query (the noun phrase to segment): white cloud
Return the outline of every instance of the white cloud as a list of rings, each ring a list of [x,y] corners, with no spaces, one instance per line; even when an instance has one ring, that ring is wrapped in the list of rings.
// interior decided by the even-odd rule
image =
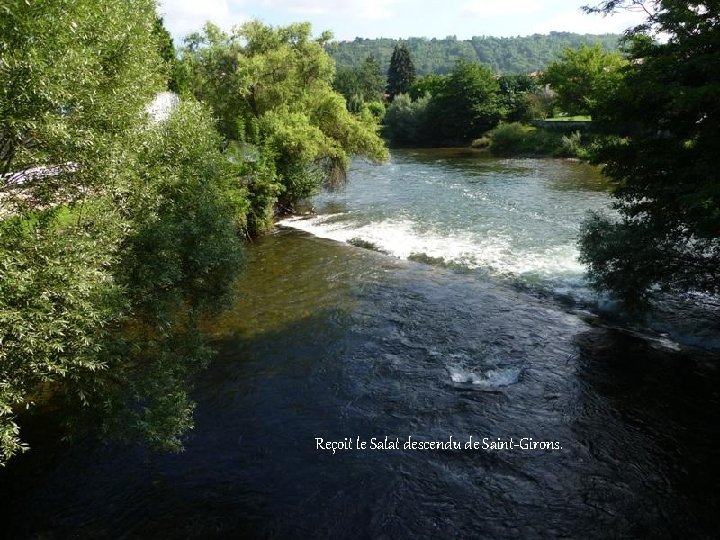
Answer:
[[[235,9],[242,3],[235,0],[159,0],[158,13],[163,16],[166,27],[174,37],[181,38],[191,32],[201,29],[205,22],[210,21],[227,29],[248,19],[249,18]]]
[[[393,16],[393,11],[389,8],[393,2],[385,0],[362,0],[358,2],[353,2],[354,4],[358,4],[355,8],[355,12],[361,17],[368,19],[387,19]]]
[[[531,33],[547,33],[551,31],[566,31],[570,32],[599,34],[606,33],[621,33],[628,28],[641,23],[645,18],[637,12],[619,12],[613,15],[605,16],[598,14],[587,14],[577,9],[567,11],[545,20],[540,21],[531,29]]]
[[[194,31],[199,30],[208,19],[228,30],[234,25],[255,18],[273,25],[287,24],[292,21],[309,20],[315,29],[332,29],[339,38],[387,36],[407,37],[412,36],[441,37],[452,34],[464,37],[475,35],[523,35],[553,31],[566,31],[589,33],[619,32],[642,21],[642,14],[622,12],[610,17],[584,14],[579,8],[584,4],[593,4],[600,0],[446,0],[439,2],[432,0],[160,0],[159,12],[164,15],[166,26],[177,40]]]
[[[398,3],[398,0],[262,0],[261,5],[271,8],[301,15],[334,15],[340,17],[344,17],[368,19],[386,19],[393,15],[392,5]]]
[[[541,0],[471,0],[464,3],[461,9],[462,12],[471,15],[481,17],[489,17],[506,16],[520,14],[527,14],[536,13],[542,10],[543,6]]]
[[[285,12],[309,15],[325,15],[331,12],[332,7],[332,3],[321,0],[297,0],[293,1],[285,0],[264,0],[258,3],[265,7]]]

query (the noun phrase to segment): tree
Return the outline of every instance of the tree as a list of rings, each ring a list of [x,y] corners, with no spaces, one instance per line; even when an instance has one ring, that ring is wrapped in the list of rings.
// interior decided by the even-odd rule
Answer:
[[[544,69],[550,63],[555,60],[566,47],[576,48],[583,44],[591,45],[598,43],[606,50],[617,50],[621,36],[612,34],[592,35],[584,35],[567,32],[552,32],[547,35],[535,34],[523,37],[474,37],[469,40],[425,38],[421,37],[409,38],[403,41],[413,59],[417,76],[434,74],[441,75],[450,73],[458,60],[483,63],[497,73],[506,74],[525,74]],[[368,55],[376,57],[383,69],[387,70],[394,47],[401,41],[387,38],[371,39],[358,38],[352,41],[332,42],[327,44],[326,49],[335,60],[338,69],[350,68],[357,70]]]
[[[160,57],[154,0],[38,0],[31,2],[17,0],[4,3],[0,24],[0,352],[0,464],[23,448],[15,413],[32,407],[44,394],[64,404],[63,418],[69,428],[92,425],[98,432],[124,437],[141,437],[157,447],[178,449],[181,435],[192,425],[192,402],[189,397],[193,374],[208,361],[211,350],[199,330],[199,319],[216,309],[230,294],[240,260],[241,245],[236,233],[247,210],[246,190],[238,183],[239,171],[220,151],[221,142],[208,110],[188,99],[165,121],[154,121],[144,110],[165,84],[167,72]]]
[[[415,80],[410,88],[409,95],[413,100],[417,100],[429,95],[431,96],[436,95],[441,91],[444,86],[447,76],[443,75],[436,75],[433,74],[420,77]]]
[[[368,56],[360,68],[342,68],[337,71],[333,85],[334,89],[345,96],[348,106],[348,110],[355,113],[359,113],[365,103],[382,101],[386,82],[385,77],[376,59],[372,56]]]
[[[600,104],[596,120],[606,133],[623,135],[608,138],[600,150],[597,160],[606,164],[604,171],[615,182],[614,205],[619,214],[617,219],[595,216],[585,223],[580,245],[583,261],[589,265],[590,276],[596,287],[614,290],[631,303],[641,303],[659,288],[684,291],[691,290],[720,294],[720,187],[717,169],[717,151],[720,146],[720,72],[715,68],[720,62],[720,13],[717,3],[656,0],[643,5],[650,15],[644,24],[628,32],[632,63],[624,68],[625,75],[616,91]],[[639,1],[608,1],[591,10],[605,12],[639,6]],[[656,33],[663,33],[664,43],[650,39]]]
[[[427,134],[428,139],[440,144],[457,143],[464,144],[479,136],[496,125],[503,114],[500,98],[500,90],[498,82],[491,70],[477,63],[459,62],[452,73],[448,76],[431,101],[428,110],[428,120],[432,128]]]
[[[543,84],[549,84],[556,95],[556,104],[562,111],[571,115],[591,115],[597,103],[604,96],[613,90],[621,78],[621,68],[627,63],[619,53],[611,52],[606,52],[598,45],[590,46],[584,45],[577,49],[566,49],[558,60],[549,65],[542,77]]]
[[[535,78],[527,75],[503,75],[498,78],[503,111],[505,115],[503,119],[512,122],[517,122],[528,121],[543,115],[538,105],[540,89]]]
[[[415,69],[408,50],[404,44],[397,44],[393,51],[388,72],[387,88],[387,92],[391,100],[398,94],[408,93],[415,79]]]
[[[352,68],[342,68],[337,70],[333,84],[333,88],[345,97],[348,110],[355,113],[359,112],[362,108],[364,101],[357,70]]]
[[[313,41],[310,24],[305,23],[276,28],[254,21],[236,28],[229,35],[209,23],[202,34],[191,35],[182,54],[189,76],[189,87],[196,97],[210,105],[218,119],[220,131],[228,141],[239,141],[257,150],[257,165],[248,169],[249,194],[252,205],[249,220],[252,233],[270,227],[275,202],[283,210],[291,209],[298,201],[315,193],[325,180],[344,176],[351,155],[360,154],[376,160],[386,160],[387,152],[377,133],[377,124],[370,113],[357,115],[348,112],[344,98],[333,90],[334,64],[323,48],[329,35]]]
[[[385,125],[385,134],[394,146],[422,146],[426,144],[425,135],[427,128],[427,108],[431,97],[427,95],[416,100],[412,101],[407,94],[400,94],[392,101],[387,110],[384,121]]]
[[[175,47],[171,35],[165,27],[162,17],[156,16],[154,30],[158,44],[161,58],[165,62],[168,75],[168,79],[167,86],[169,90],[177,93],[180,91],[179,82],[177,79],[179,75]]]
[[[374,56],[370,55],[364,61],[359,75],[360,87],[365,102],[380,101],[383,99],[383,95],[386,84],[386,78],[378,62]]]

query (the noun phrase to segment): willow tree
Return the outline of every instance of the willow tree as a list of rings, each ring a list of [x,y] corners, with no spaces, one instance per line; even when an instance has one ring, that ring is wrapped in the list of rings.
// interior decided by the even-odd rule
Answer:
[[[9,0],[0,7],[0,273],[0,463],[23,448],[15,415],[49,398],[66,404],[64,421],[75,426],[93,425],[109,435],[140,436],[160,447],[177,448],[191,421],[192,401],[188,398],[191,375],[208,360],[209,347],[198,331],[197,320],[227,292],[239,260],[239,242],[235,234],[247,205],[233,165],[220,153],[221,139],[214,129],[209,112],[197,103],[186,102],[167,120],[154,124],[144,110],[167,80],[166,67],[160,59],[154,0]]]
[[[598,287],[614,290],[632,302],[641,302],[659,288],[684,291],[691,290],[720,294],[720,183],[717,164],[717,152],[720,147],[720,69],[720,8],[712,2],[658,0],[647,2],[631,1],[605,1],[595,10],[606,12],[627,8],[644,9],[649,15],[645,23],[628,32],[633,61],[625,70],[625,76],[618,88],[599,108],[595,122],[608,133],[622,136],[609,138],[600,151],[599,160],[606,164],[605,171],[615,182],[614,205],[619,213],[619,220],[596,216],[586,223],[581,245],[582,258],[589,264],[591,277]],[[662,35],[662,42],[651,39],[656,34]]]
[[[238,141],[255,156],[255,164],[247,170],[248,188],[253,207],[250,217],[256,231],[267,227],[275,204],[288,209],[300,200],[315,193],[325,180],[344,176],[351,155],[363,155],[375,160],[385,160],[387,152],[377,134],[377,124],[369,114],[355,115],[347,111],[344,98],[333,90],[334,63],[323,48],[331,36],[327,34],[312,40],[310,24],[304,23],[275,28],[256,21],[237,27],[229,35],[210,23],[206,25],[203,32],[189,37],[182,52],[182,60],[187,77],[188,89],[211,106],[219,120],[220,130],[229,141]]]

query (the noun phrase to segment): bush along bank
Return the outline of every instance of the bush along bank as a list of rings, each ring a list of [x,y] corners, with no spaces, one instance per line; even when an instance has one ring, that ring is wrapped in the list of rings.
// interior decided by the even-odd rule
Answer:
[[[477,148],[485,147],[495,156],[543,156],[573,158],[587,160],[591,158],[598,137],[591,132],[578,130],[567,133],[545,128],[514,122],[512,123],[501,123],[484,137],[473,141],[473,146]]]

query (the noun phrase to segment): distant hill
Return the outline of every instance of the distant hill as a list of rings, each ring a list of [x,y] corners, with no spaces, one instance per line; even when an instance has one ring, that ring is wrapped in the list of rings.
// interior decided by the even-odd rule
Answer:
[[[450,37],[444,39],[412,38],[401,40],[383,38],[375,39],[357,38],[353,41],[335,42],[328,45],[327,50],[335,60],[338,67],[358,67],[368,55],[373,55],[380,63],[384,70],[387,70],[394,45],[402,41],[409,48],[418,76],[432,73],[443,74],[451,71],[457,60],[478,61],[490,67],[499,74],[522,74],[544,69],[549,63],[556,59],[565,48],[598,43],[607,50],[614,50],[618,48],[621,35],[613,34],[592,35],[563,32],[552,32],[548,34],[535,34],[530,36],[505,38],[481,36],[466,40],[460,40]]]

